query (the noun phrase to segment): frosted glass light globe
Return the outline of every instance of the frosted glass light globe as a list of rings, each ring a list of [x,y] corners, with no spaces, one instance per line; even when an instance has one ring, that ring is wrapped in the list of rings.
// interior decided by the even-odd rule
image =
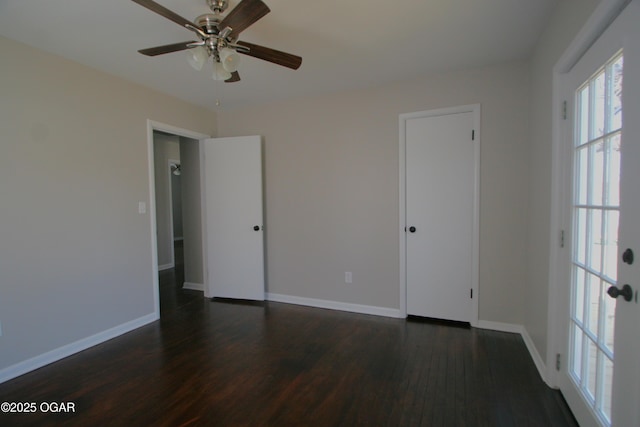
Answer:
[[[204,64],[208,58],[208,54],[206,48],[202,46],[196,46],[198,47],[188,49],[186,52],[188,56],[187,57],[188,62],[191,67],[198,71],[202,70]]]
[[[226,80],[230,78],[231,76],[231,72],[227,71],[224,67],[220,62],[214,61],[213,64],[213,69],[212,78],[217,81]]]
[[[225,48],[220,53],[220,59],[223,66],[225,70],[229,72],[233,72],[237,71],[240,61],[240,56],[233,49]]]

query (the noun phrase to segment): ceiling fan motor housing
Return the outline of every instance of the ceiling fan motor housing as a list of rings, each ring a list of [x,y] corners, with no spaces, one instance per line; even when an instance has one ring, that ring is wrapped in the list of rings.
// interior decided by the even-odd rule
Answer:
[[[204,31],[208,34],[213,35],[218,35],[219,31],[220,16],[213,14],[204,14],[196,17],[195,23]]]
[[[227,9],[228,5],[228,0],[207,0],[207,3],[213,12],[217,13],[221,13],[225,11]]]

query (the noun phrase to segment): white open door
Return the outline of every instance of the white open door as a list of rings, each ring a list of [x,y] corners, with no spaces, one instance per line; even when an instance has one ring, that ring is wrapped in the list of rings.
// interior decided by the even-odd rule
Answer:
[[[570,184],[567,189],[566,222],[569,233],[569,258],[566,262],[563,303],[566,359],[559,376],[560,388],[581,426],[640,426],[640,306],[637,293],[640,284],[640,130],[640,0],[634,0],[627,7],[562,80],[568,111],[565,146],[570,159],[565,169],[572,170]],[[623,255],[628,249],[636,253],[635,261]],[[629,289],[614,299],[618,290]]]
[[[205,296],[227,298],[255,300],[264,300],[265,291],[264,280],[263,210],[262,175],[262,147],[260,135],[247,137],[217,138],[201,140],[203,191],[203,212],[205,255]]]

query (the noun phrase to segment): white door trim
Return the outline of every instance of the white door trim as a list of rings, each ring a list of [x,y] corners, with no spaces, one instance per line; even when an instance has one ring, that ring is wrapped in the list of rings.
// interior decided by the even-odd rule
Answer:
[[[207,135],[155,121],[147,119],[147,160],[149,187],[149,204],[148,213],[150,217],[150,242],[152,262],[151,264],[152,284],[151,282],[154,302],[154,310],[153,315],[156,320],[160,318],[159,283],[157,245],[156,205],[155,194],[154,152],[153,135],[154,130],[198,140],[211,137]]]
[[[558,302],[566,299],[561,285],[565,279],[562,257],[566,251],[561,251],[559,240],[561,230],[565,229],[565,199],[571,196],[566,194],[567,190],[566,180],[570,171],[566,171],[567,153],[563,146],[566,130],[562,119],[563,87],[564,75],[568,73],[590,47],[601,35],[631,0],[602,0],[586,23],[554,66],[552,86],[552,158],[550,232],[548,296],[546,375],[545,382],[552,387],[559,387],[558,371],[555,370],[557,354],[563,354],[565,347],[562,322],[565,312]]]
[[[399,118],[399,248],[399,295],[400,317],[407,317],[407,311],[406,297],[407,291],[406,252],[406,122],[410,119],[439,116],[462,113],[473,113],[474,127],[474,184],[472,262],[472,283],[473,297],[471,307],[470,323],[473,327],[478,327],[479,275],[479,205],[480,183],[480,143],[481,139],[480,122],[480,104],[474,104],[448,108],[401,114]]]

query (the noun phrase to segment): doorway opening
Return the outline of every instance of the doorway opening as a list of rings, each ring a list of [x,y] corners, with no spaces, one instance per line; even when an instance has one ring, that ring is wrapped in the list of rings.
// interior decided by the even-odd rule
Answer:
[[[156,122],[148,121],[148,154],[149,166],[151,233],[154,307],[154,312],[158,318],[164,313],[177,308],[196,298],[201,298],[204,287],[203,273],[202,216],[200,181],[200,140],[209,136]]]

